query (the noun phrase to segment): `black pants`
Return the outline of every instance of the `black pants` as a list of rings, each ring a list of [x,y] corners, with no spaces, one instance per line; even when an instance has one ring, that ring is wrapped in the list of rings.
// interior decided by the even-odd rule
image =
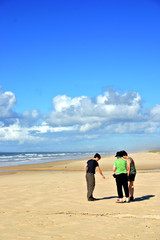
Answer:
[[[118,196],[119,198],[123,198],[123,194],[122,187],[122,185],[125,193],[125,195],[128,199],[129,195],[128,182],[127,174],[121,173],[123,174],[116,175],[116,180],[117,188]]]
[[[87,199],[89,199],[93,197],[93,193],[95,186],[95,177],[93,173],[86,173],[86,177],[87,187]]]

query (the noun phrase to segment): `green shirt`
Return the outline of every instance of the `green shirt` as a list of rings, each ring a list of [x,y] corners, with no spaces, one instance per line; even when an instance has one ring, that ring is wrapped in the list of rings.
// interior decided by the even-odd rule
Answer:
[[[116,168],[116,173],[115,171],[116,174],[127,173],[127,163],[125,159],[121,158],[117,159],[116,159],[114,163],[114,165]]]

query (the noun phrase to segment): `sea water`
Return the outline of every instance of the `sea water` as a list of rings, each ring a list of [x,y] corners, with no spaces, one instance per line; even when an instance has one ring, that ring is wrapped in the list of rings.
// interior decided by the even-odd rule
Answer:
[[[54,161],[68,160],[79,159],[88,158],[88,159],[94,156],[95,152],[17,152],[11,153],[1,152],[0,155],[0,167],[16,166],[26,164],[32,164],[49,162]],[[106,156],[111,155],[114,153],[112,152],[98,152],[101,156]]]

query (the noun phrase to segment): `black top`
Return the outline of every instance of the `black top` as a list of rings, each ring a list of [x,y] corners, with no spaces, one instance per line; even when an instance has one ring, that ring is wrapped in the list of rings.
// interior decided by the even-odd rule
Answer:
[[[91,159],[87,161],[87,165],[88,169],[87,167],[87,173],[91,173],[95,174],[95,168],[100,165],[98,163],[96,160]]]

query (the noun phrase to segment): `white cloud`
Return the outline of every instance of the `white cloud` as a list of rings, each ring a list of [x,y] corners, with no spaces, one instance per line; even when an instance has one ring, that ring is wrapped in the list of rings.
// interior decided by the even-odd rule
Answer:
[[[85,132],[89,131],[93,129],[99,128],[102,124],[103,123],[97,122],[91,124],[89,123],[87,123],[81,126],[80,128],[80,132]]]
[[[77,139],[83,140],[86,139],[96,139],[100,136],[98,134],[90,135],[85,134],[81,135],[78,135],[74,137]]]
[[[152,133],[156,132],[157,129],[159,125],[160,124],[156,122],[152,122],[149,121],[145,122],[124,122],[111,124],[105,127],[105,132],[110,133],[142,133]]]
[[[19,123],[19,120],[15,120],[17,121],[13,124],[9,126],[4,126],[3,122],[2,124],[1,122],[0,133],[0,140],[3,141],[18,141],[20,143],[24,143],[26,141],[40,141],[41,139],[37,136],[31,135],[29,129],[25,127],[21,127]]]
[[[39,126],[34,126],[30,128],[27,129],[30,131],[36,131],[38,133],[46,133],[51,132],[49,133],[62,132],[69,131],[73,131],[77,130],[77,127],[75,126],[59,127],[53,127],[49,126],[46,122],[44,122]]]
[[[11,92],[7,91],[9,92],[5,92],[3,93],[0,88],[0,118],[12,117],[15,114],[12,112],[12,108],[16,103],[16,99],[15,95]]]
[[[22,115],[25,117],[23,118],[35,118],[39,117],[39,114],[37,110],[33,110],[31,111],[25,110],[27,111],[24,111]]]
[[[95,99],[91,99],[85,96],[73,98],[73,99],[64,95],[55,97],[53,100],[53,105],[56,111],[52,111],[50,115],[45,116],[45,121],[52,125],[65,125],[80,124],[80,131],[87,131],[94,128],[94,125],[96,129],[98,124],[100,128],[103,123],[110,121],[129,120],[139,120],[143,117],[140,111],[141,109],[141,98],[139,94],[132,92],[128,92],[121,96],[118,92],[108,91],[104,93],[104,96],[100,95]]]
[[[17,114],[12,111],[12,109],[16,102],[16,98],[14,94],[10,92],[0,93],[0,141],[15,141],[20,143],[45,141],[47,139],[52,139],[52,141],[62,141],[74,136],[78,140],[77,134],[79,134],[80,138],[89,139],[95,139],[102,133],[107,134],[107,133],[111,134],[139,133],[155,133],[159,131],[160,123],[160,105],[157,104],[156,106],[149,110],[143,109],[141,97],[139,93],[129,91],[123,94],[117,92],[112,90],[108,90],[102,95],[98,95],[96,98],[92,99],[86,96],[83,96],[72,98],[65,95],[58,95],[53,98],[53,105],[54,109],[49,115],[42,115],[35,109],[31,111],[26,110],[21,114]]]
[[[49,115],[44,117],[45,121],[50,125],[55,126],[76,126],[77,130],[81,132],[97,131],[103,129],[107,132],[120,133],[130,133],[128,132],[137,133],[148,132],[152,133],[157,131],[160,125],[158,121],[160,118],[160,106],[158,105],[149,111],[147,112],[142,106],[142,101],[141,97],[139,93],[129,91],[123,94],[121,94],[112,90],[108,90],[102,95],[98,95],[95,99],[91,99],[86,96],[71,98],[65,95],[55,97],[53,100],[54,111],[52,111]]]
[[[154,108],[151,109],[150,113],[153,120],[160,121],[160,105],[157,104]]]
[[[74,126],[62,127],[52,127],[48,125],[44,121],[41,125],[37,126],[27,127],[21,126],[20,121],[17,119],[15,123],[9,126],[4,126],[4,125],[1,121],[0,124],[0,140],[3,141],[18,141],[19,143],[23,143],[27,141],[33,142],[34,141],[42,141],[45,139],[44,134],[51,133],[65,132],[70,131],[74,131],[78,129]]]
[[[53,106],[57,112],[61,112],[67,109],[68,109],[73,106],[74,107],[80,107],[81,103],[82,100],[86,98],[87,97],[81,96],[83,97],[77,97],[72,99],[69,97],[65,95],[59,95],[54,98],[53,99]]]

